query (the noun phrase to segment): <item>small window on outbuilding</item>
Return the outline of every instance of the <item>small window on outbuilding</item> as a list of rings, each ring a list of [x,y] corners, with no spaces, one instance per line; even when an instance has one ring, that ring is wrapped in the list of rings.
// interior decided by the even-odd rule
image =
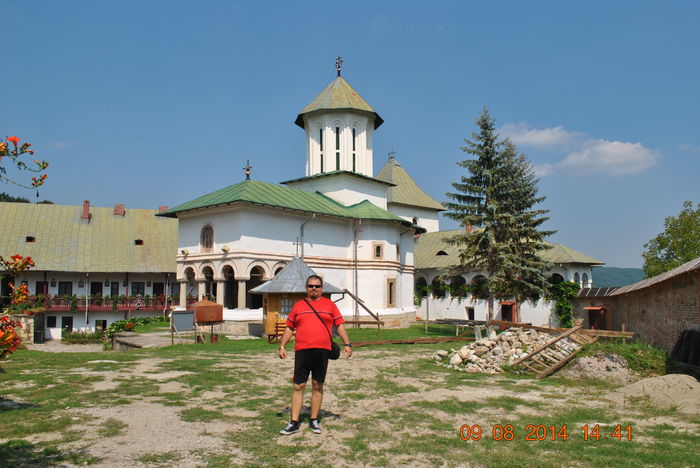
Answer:
[[[36,240],[34,236],[26,236],[25,240],[26,240],[27,243],[32,243]]]
[[[144,245],[144,241],[141,239],[136,239],[134,242],[135,245],[140,246]]]

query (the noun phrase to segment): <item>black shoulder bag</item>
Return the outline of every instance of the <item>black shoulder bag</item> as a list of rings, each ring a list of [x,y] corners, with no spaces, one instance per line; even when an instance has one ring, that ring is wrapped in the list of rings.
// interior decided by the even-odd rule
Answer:
[[[340,348],[333,339],[330,331],[324,321],[315,309],[308,300],[304,299],[305,303],[306,302],[322,323],[328,332],[331,343],[331,347],[329,357],[330,360],[335,360],[339,359],[340,355]]]

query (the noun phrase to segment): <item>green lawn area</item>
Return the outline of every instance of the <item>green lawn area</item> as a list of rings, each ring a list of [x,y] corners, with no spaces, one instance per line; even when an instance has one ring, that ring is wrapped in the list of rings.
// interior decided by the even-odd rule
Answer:
[[[276,357],[277,345],[258,340],[223,340],[217,344],[187,344],[131,352],[57,353],[21,350],[0,364],[0,466],[41,466],[102,465],[227,467],[232,466],[392,466],[400,465],[459,466],[700,466],[697,443],[700,432],[700,417],[651,406],[647,400],[633,401],[624,408],[604,400],[618,386],[609,382],[569,379],[555,375],[541,382],[516,372],[495,376],[461,373],[436,366],[428,359],[434,350],[461,346],[457,343],[416,345],[387,345],[358,348],[352,358],[331,362],[325,395],[322,436],[312,434],[304,425],[302,433],[283,438],[276,434],[289,418],[291,360],[283,361]],[[402,330],[383,330],[382,339],[425,336],[422,325]],[[376,339],[376,329],[349,329],[353,341]],[[463,440],[459,435],[461,426],[480,427],[482,436],[477,440]],[[582,426],[598,425],[602,438],[584,440]],[[454,335],[454,327],[431,326],[430,336]],[[555,428],[555,435],[538,441],[537,427]],[[622,441],[610,436],[619,424],[623,430]],[[512,440],[497,440],[504,430]],[[302,422],[306,424],[308,415],[302,411]]]

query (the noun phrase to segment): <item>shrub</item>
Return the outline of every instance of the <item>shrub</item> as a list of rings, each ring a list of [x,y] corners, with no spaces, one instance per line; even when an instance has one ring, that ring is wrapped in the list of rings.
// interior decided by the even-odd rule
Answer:
[[[18,347],[22,344],[21,340],[15,329],[15,328],[23,326],[19,322],[14,320],[7,316],[0,317],[0,360],[2,360],[10,354],[14,353]]]
[[[162,322],[167,323],[170,319],[166,316],[156,316],[154,317],[139,317],[116,321],[110,324],[105,331],[106,337],[110,339],[117,333],[125,331],[130,331],[137,326],[157,322]]]
[[[62,334],[61,343],[72,344],[100,343],[104,340],[104,333],[100,330],[93,332],[71,331],[64,330]]]

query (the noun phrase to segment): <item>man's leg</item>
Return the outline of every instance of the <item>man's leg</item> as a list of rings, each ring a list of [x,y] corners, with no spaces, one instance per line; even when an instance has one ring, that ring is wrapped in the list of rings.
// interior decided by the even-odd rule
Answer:
[[[324,384],[313,379],[312,380],[312,387],[311,406],[310,419],[318,419],[319,414],[323,399],[323,388]]]
[[[306,383],[300,384],[294,384],[293,389],[292,397],[291,414],[291,421],[299,421],[300,415]]]

